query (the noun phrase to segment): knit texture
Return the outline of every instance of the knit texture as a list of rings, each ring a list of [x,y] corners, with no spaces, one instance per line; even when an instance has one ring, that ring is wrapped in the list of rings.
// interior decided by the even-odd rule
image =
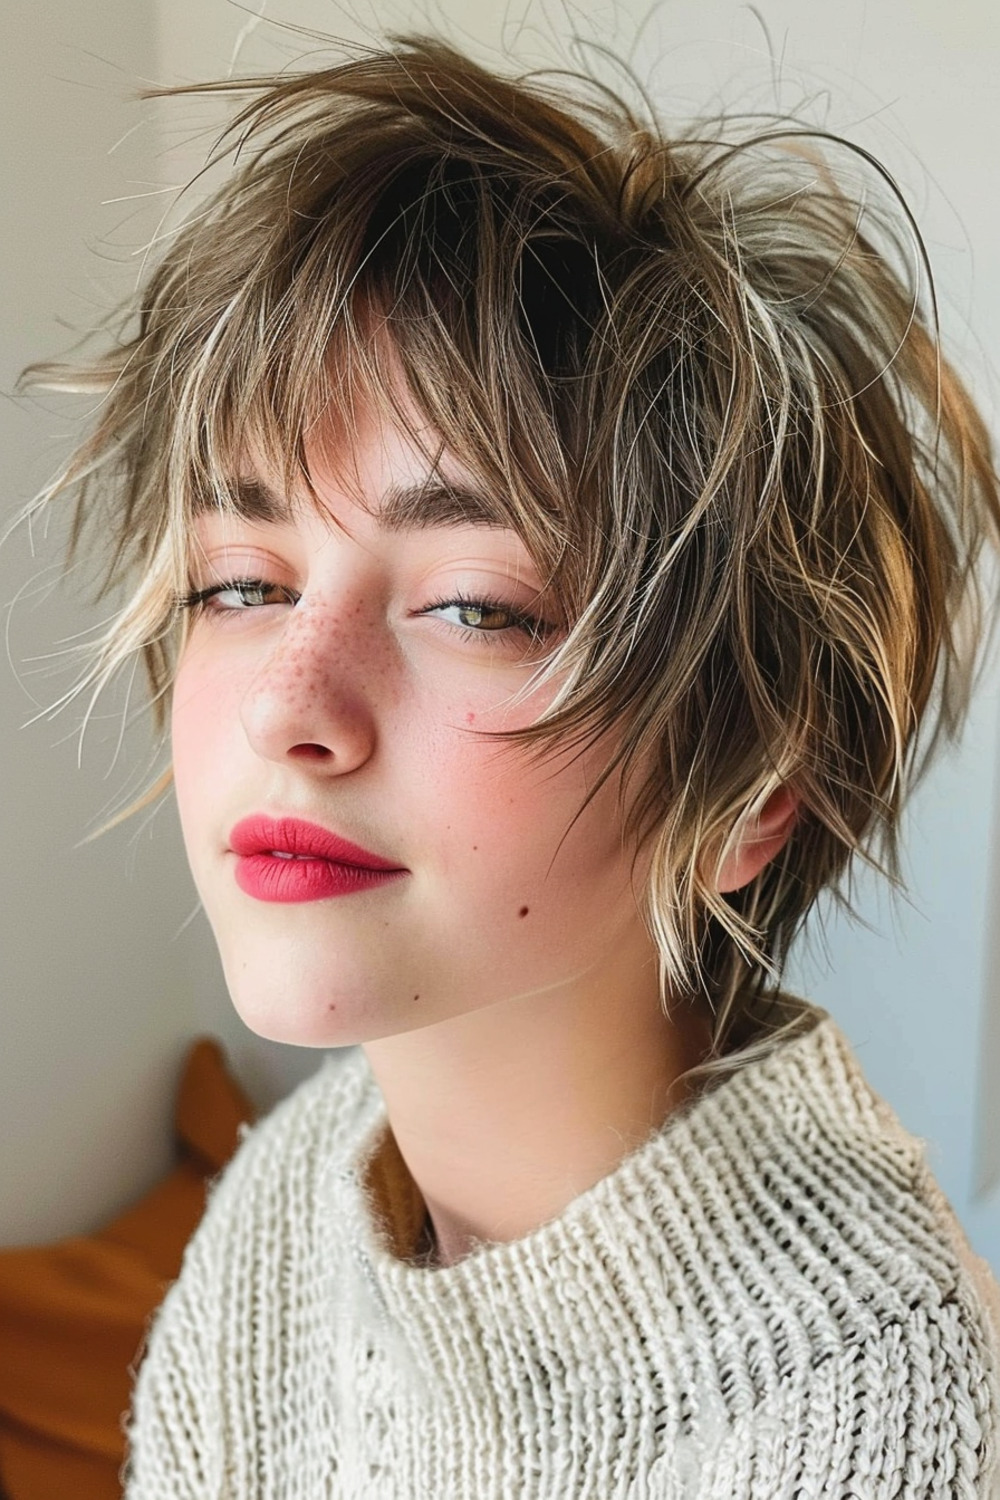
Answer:
[[[760,1500],[997,1500],[1000,1294],[985,1262],[974,1255],[925,1161],[925,1149],[867,1084],[850,1044],[827,1012],[809,1006],[813,1026],[694,1097],[612,1172],[537,1231],[511,1244],[483,1244],[454,1266],[429,1268],[400,1256],[386,1212],[371,1191],[372,1167],[391,1136],[381,1096],[360,1048],[331,1054],[313,1077],[251,1131],[212,1192],[208,1209],[153,1324],[136,1382],[129,1431],[126,1500]]]

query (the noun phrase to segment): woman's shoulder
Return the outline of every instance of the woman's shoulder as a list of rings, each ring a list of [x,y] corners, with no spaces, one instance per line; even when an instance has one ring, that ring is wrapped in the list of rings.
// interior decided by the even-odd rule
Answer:
[[[236,1238],[247,1244],[249,1235],[258,1247],[275,1240],[284,1226],[295,1232],[303,1231],[312,1215],[324,1175],[348,1160],[378,1100],[377,1089],[361,1048],[345,1048],[326,1054],[316,1071],[255,1124],[242,1126],[239,1145],[232,1159],[209,1186],[204,1216],[188,1247],[189,1257],[222,1250],[222,1242]]]
[[[315,1072],[301,1082],[256,1123],[242,1127],[239,1154],[254,1157],[286,1150],[293,1141],[300,1145],[305,1138],[318,1137],[331,1147],[351,1140],[362,1117],[370,1107],[378,1091],[362,1048],[346,1047],[323,1053]]]
[[[952,1384],[954,1394],[993,1427],[1000,1418],[1000,1288],[988,1263],[974,1253],[957,1216],[928,1163],[928,1142],[907,1129],[891,1104],[872,1087],[851,1042],[833,1018],[824,1011],[816,1024],[747,1073],[743,1105],[772,1113],[757,1156],[756,1185],[764,1190],[774,1229],[772,1248],[796,1262],[824,1298],[850,1342],[887,1337],[905,1362]]]
[[[927,1160],[927,1142],[906,1129],[893,1107],[871,1085],[852,1044],[830,1014],[822,1011],[812,1024],[735,1072],[703,1097],[676,1144],[690,1159],[686,1168],[700,1239],[719,1248],[709,1259],[738,1268],[727,1280],[729,1314],[719,1368],[726,1363],[735,1326],[757,1351],[751,1363],[775,1366],[777,1387],[759,1409],[766,1415],[775,1401],[786,1430],[804,1431],[830,1419],[840,1431],[857,1431],[872,1468],[895,1465],[904,1449],[935,1475],[950,1451],[960,1455],[963,1480],[975,1473],[979,1487],[967,1493],[1000,1498],[1000,1289],[987,1262],[975,1255]]]
[[[328,1054],[315,1073],[256,1124],[243,1129],[237,1153],[210,1186],[204,1215],[186,1247],[181,1270],[150,1321],[141,1347],[129,1429],[129,1495],[176,1494],[181,1451],[191,1474],[200,1474],[198,1493],[230,1493],[222,1475],[228,1460],[221,1436],[244,1402],[233,1372],[263,1361],[270,1371],[298,1315],[303,1286],[308,1291],[323,1256],[315,1209],[325,1170],[337,1168],[351,1148],[371,1100],[372,1080],[360,1048]]]
[[[829,1013],[815,1009],[813,1023],[733,1080],[735,1099],[721,1113],[757,1121],[756,1175],[792,1215],[801,1233],[824,1233],[832,1244],[841,1239],[851,1243],[856,1255],[876,1261],[888,1280],[903,1280],[908,1268],[918,1267],[945,1291],[954,1289],[965,1269],[971,1272],[976,1288],[985,1290],[984,1307],[1000,1336],[1000,1291],[987,1262],[973,1253],[959,1221],[928,1163],[928,1141],[908,1130],[891,1104],[873,1087],[849,1038]],[[997,1312],[986,1306],[995,1298]]]

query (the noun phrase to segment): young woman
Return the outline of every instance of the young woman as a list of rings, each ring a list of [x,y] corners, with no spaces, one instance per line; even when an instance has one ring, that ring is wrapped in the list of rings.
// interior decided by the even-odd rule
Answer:
[[[968,1245],[915,1140],[873,1091],[830,1015],[780,990],[781,962],[813,901],[862,853],[882,847],[889,865],[917,750],[961,722],[977,633],[976,558],[1000,517],[986,434],[912,292],[920,260],[906,214],[871,169],[863,203],[839,187],[811,132],[785,122],[746,138],[700,132],[672,141],[602,88],[495,77],[439,41],[405,39],[322,72],[218,85],[248,96],[226,142],[238,150],[227,182],[169,243],[116,347],[83,376],[48,368],[37,378],[105,391],[99,422],[50,496],[77,491],[82,526],[113,540],[114,576],[134,583],[93,672],[98,685],[141,650],[158,709],[172,700],[173,777],[190,862],[239,1014],[262,1036],[339,1051],[251,1133],[221,1180],[150,1333],[130,1419],[129,1500],[696,1498],[700,1500],[981,1497],[996,1493],[1000,1344],[995,1282]]]

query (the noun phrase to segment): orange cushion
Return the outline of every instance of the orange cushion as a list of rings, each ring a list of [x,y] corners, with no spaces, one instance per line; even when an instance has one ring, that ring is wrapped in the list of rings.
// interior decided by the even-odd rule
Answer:
[[[253,1120],[253,1108],[228,1071],[221,1046],[209,1037],[193,1042],[184,1064],[174,1119],[180,1159],[174,1170],[137,1203],[95,1234],[70,1238],[51,1246],[0,1250],[0,1494],[10,1500],[120,1500],[119,1473],[125,1450],[123,1423],[131,1398],[132,1376],[150,1318],[179,1272],[184,1248],[204,1209],[206,1186],[235,1152],[241,1123]]]

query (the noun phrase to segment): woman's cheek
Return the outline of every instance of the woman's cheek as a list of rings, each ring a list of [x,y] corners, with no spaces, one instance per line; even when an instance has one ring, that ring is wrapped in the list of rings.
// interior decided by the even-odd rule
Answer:
[[[176,674],[172,697],[171,736],[174,783],[182,826],[190,851],[199,832],[207,832],[193,826],[202,813],[219,806],[218,796],[232,780],[233,748],[239,726],[239,711],[242,689],[237,671],[222,671],[208,650],[191,647],[184,653]]]
[[[499,744],[482,736],[440,737],[431,753],[424,756],[419,770],[428,829],[444,855],[444,874],[463,880],[466,896],[478,891],[485,900],[504,899],[518,916],[523,902],[544,900],[546,909],[565,904],[575,907],[590,896],[621,891],[624,867],[613,789],[607,783],[581,813],[594,773],[585,758],[563,754],[537,762],[517,743]]]

